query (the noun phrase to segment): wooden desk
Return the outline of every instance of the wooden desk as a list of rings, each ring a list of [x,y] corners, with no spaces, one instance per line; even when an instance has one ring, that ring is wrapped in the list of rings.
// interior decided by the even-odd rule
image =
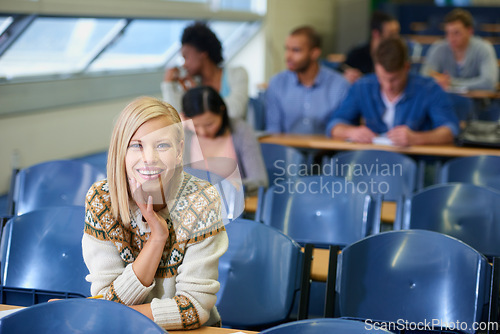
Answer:
[[[496,99],[500,98],[500,92],[496,91],[482,90],[474,90],[461,94],[457,94],[462,96],[474,99]],[[500,65],[500,59],[499,61],[499,67]]]
[[[256,196],[252,196],[250,197],[246,197],[245,200],[245,206],[244,211],[247,212],[251,213],[255,213],[257,208],[258,202],[258,197]]]
[[[445,38],[444,34],[442,35],[429,35],[411,34],[407,34],[402,36],[405,38],[422,44],[432,44],[437,41],[444,40]],[[492,44],[500,44],[500,37],[490,36],[484,36],[481,38],[488,41]]]
[[[328,55],[327,55],[326,59],[331,62],[336,63],[343,63],[345,61],[346,57],[344,54],[330,54]]]
[[[336,139],[329,138],[321,135],[305,135],[283,134],[264,136],[258,139],[262,143],[270,143],[301,148],[318,149],[339,151],[352,150],[380,150],[391,151],[411,155],[420,155],[450,157],[461,157],[481,155],[489,155],[500,156],[500,149],[488,148],[464,147],[460,147],[452,145],[418,145],[407,147],[399,147],[382,145],[354,143]]]
[[[241,332],[247,334],[258,333],[254,331],[241,330],[237,329],[232,329],[212,327],[201,327],[201,328],[193,330],[186,331],[178,330],[173,331],[171,330],[167,331],[170,333],[199,334],[225,334]],[[19,308],[23,308],[24,307],[8,305],[0,304],[0,311],[8,310],[13,309]]]
[[[388,223],[392,223],[395,221],[396,211],[396,203],[394,202],[384,202],[382,203],[381,212],[381,222]]]
[[[311,273],[310,278],[314,281],[326,282],[328,274],[329,258],[329,250],[327,249],[313,248],[313,257],[311,267]]]

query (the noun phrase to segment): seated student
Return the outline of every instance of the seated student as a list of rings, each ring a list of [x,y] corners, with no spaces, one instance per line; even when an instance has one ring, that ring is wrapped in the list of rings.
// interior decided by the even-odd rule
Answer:
[[[182,97],[186,90],[194,87],[200,84],[211,86],[223,97],[228,108],[229,117],[236,118],[245,119],[247,111],[248,101],[248,75],[246,71],[243,67],[220,67],[223,61],[222,48],[221,43],[213,31],[212,31],[204,24],[199,22],[186,27],[182,35],[181,40],[182,45],[181,52],[184,59],[184,68],[187,73],[183,78],[178,68],[171,68],[166,71],[164,79],[161,85],[163,100],[168,102],[175,108],[180,111]]]
[[[374,72],[374,67],[372,55],[381,40],[391,37],[398,37],[400,32],[400,24],[394,17],[386,13],[379,11],[375,11],[372,15],[370,21],[370,37],[368,42],[352,49],[348,53],[345,61],[341,66],[343,69],[344,77],[351,83],[352,83],[359,79],[362,75]]]
[[[321,37],[312,27],[304,26],[293,30],[287,38],[285,55],[288,70],[279,73],[271,79],[266,94],[266,131],[272,133],[287,133],[320,134],[324,133],[326,121],[344,98],[349,86],[348,82],[338,72],[320,65],[318,61],[321,54]]]
[[[348,95],[339,108],[332,116],[327,127],[327,134],[337,138],[349,139],[355,142],[370,143],[379,135],[385,134],[393,144],[399,146],[452,143],[454,137],[459,131],[458,122],[448,96],[433,80],[409,73],[410,67],[407,48],[403,40],[399,38],[390,38],[381,42],[374,54],[375,68],[375,74],[366,75],[355,83],[351,88]],[[360,118],[365,119],[365,125],[360,125]]]
[[[496,86],[498,81],[498,67],[496,55],[493,46],[488,42],[478,37],[473,36],[473,19],[471,15],[468,11],[461,9],[455,9],[447,14],[444,20],[445,24],[446,41],[439,41],[433,44],[427,53],[421,72],[424,75],[433,77],[442,88],[446,90],[452,88],[472,90],[496,90]]]
[[[225,102],[214,89],[208,86],[200,86],[187,91],[182,100],[183,110],[182,116],[186,119],[191,119],[197,136],[193,137],[194,133],[187,129],[184,150],[185,157],[194,162],[201,161],[201,165],[191,164],[196,169],[208,169],[216,174],[223,176],[230,175],[236,167],[230,163],[217,163],[207,166],[203,165],[215,157],[225,157],[230,159],[224,161],[232,161],[237,162],[243,183],[247,194],[255,194],[259,186],[267,187],[268,178],[259,143],[251,127],[244,121],[240,119],[229,119]],[[200,147],[203,156],[199,156],[198,146]],[[195,137],[197,141],[193,141]]]
[[[147,316],[165,329],[189,329],[220,324],[220,317],[215,307],[216,295],[220,286],[218,280],[218,260],[228,248],[228,239],[221,217],[221,200],[213,186],[184,172],[182,166],[183,130],[179,116],[174,108],[165,102],[149,97],[141,97],[130,103],[121,113],[114,128],[110,144],[107,171],[108,179],[95,183],[88,192],[86,199],[85,229],[82,241],[83,257],[90,273],[86,278],[91,284],[91,294],[127,305]]]

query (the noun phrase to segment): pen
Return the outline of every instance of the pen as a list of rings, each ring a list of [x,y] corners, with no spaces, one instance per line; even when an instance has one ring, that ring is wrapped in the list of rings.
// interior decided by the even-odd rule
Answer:
[[[97,295],[95,296],[87,297],[87,299],[98,299],[103,298],[103,295]]]

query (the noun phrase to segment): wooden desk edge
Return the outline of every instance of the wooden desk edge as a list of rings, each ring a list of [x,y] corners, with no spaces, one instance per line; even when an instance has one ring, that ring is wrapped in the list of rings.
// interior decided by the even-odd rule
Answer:
[[[413,155],[422,155],[448,157],[462,157],[480,155],[493,155],[500,156],[500,149],[475,147],[464,147],[452,145],[418,145],[406,147],[401,147],[381,145],[353,143],[342,140],[330,138],[325,136],[313,135],[287,135],[283,134],[275,135],[262,136],[259,140],[262,143],[270,143],[301,148],[332,150],[337,150],[341,151],[348,150],[377,150],[392,151],[404,154]]]

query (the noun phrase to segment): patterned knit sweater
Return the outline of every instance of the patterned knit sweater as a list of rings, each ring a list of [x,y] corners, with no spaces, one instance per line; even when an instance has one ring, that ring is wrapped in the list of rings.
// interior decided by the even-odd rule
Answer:
[[[86,202],[85,232],[82,240],[83,256],[90,273],[86,278],[91,284],[91,295],[103,295],[105,299],[111,300],[128,305],[150,303],[155,322],[166,329],[191,329],[206,325],[214,325],[220,321],[220,317],[215,307],[216,295],[220,287],[218,276],[218,259],[227,249],[228,241],[221,217],[221,203],[216,189],[207,182],[198,179],[184,172],[173,206],[157,213],[166,220],[171,234],[165,245],[162,257],[152,285],[147,287],[142,285],[132,269],[132,265],[150,235],[150,228],[142,219],[141,212],[135,203],[131,203],[131,224],[127,226],[118,219],[113,219],[107,180],[95,183],[87,193]]]

